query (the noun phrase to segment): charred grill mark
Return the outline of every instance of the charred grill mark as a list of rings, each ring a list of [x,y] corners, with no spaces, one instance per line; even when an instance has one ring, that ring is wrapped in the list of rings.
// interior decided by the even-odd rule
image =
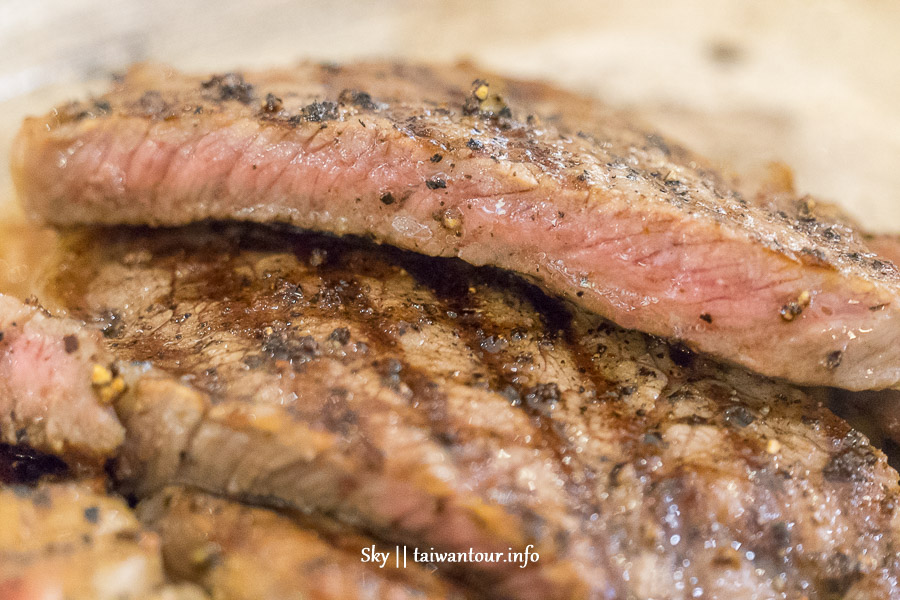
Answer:
[[[513,355],[517,336],[514,331],[505,331],[494,322],[477,306],[476,297],[469,288],[471,284],[490,285],[518,291],[527,286],[531,302],[543,321],[561,327],[555,335],[544,332],[541,337],[547,339],[560,338],[560,333],[571,338],[571,315],[562,304],[548,298],[535,288],[519,282],[498,271],[488,270],[486,278],[490,283],[478,276],[473,280],[469,274],[452,263],[438,273],[434,268],[417,268],[407,264],[407,269],[419,282],[432,290],[440,303],[440,312],[455,314],[460,338],[474,355],[484,363],[491,388],[528,414],[538,436],[535,445],[553,454],[565,477],[567,494],[574,509],[585,517],[585,523],[599,526],[602,503],[594,492],[598,477],[596,471],[581,459],[565,425],[553,419],[553,406],[562,400],[560,390],[556,382],[541,382],[531,385],[507,368],[519,359]],[[610,573],[618,572],[607,557],[607,548],[598,546],[596,550],[604,559],[603,564]],[[584,360],[585,350],[573,346],[571,356],[581,355],[583,364],[590,365],[590,358]],[[554,542],[562,549],[566,548],[565,538],[555,538]],[[596,375],[591,364],[590,369],[583,367],[583,373]],[[617,580],[613,586],[620,590],[624,584]],[[512,286],[498,285],[497,279]]]
[[[796,545],[804,539],[788,519],[766,525],[757,512],[797,476],[790,465],[779,467],[765,447],[765,416],[724,386],[710,392],[690,385],[717,376],[716,366],[686,349],[647,346],[650,352],[668,352],[679,368],[653,408],[636,411],[624,389],[614,389],[591,358],[615,349],[587,347],[586,337],[599,332],[616,342],[617,328],[602,322],[586,333],[564,304],[502,272],[463,266],[458,261],[424,258],[387,247],[378,248],[378,260],[372,260],[370,244],[252,226],[215,231],[225,241],[190,241],[190,235],[120,233],[79,258],[68,286],[88,286],[92,264],[125,255],[123,249],[139,247],[149,254],[144,266],[182,272],[172,279],[172,294],[155,300],[161,311],[204,298],[221,298],[214,317],[204,317],[196,311],[179,326],[196,326],[198,320],[208,319],[221,331],[233,326],[242,337],[271,325],[273,335],[248,338],[287,360],[341,360],[352,352],[351,333],[371,346],[369,358],[349,357],[376,370],[384,386],[406,397],[415,410],[409,419],[426,424],[432,438],[450,453],[464,448],[473,429],[455,425],[441,377],[411,366],[398,343],[405,330],[434,319],[455,327],[470,353],[484,364],[483,377],[466,383],[498,392],[527,415],[534,428],[534,448],[552,455],[566,482],[563,499],[583,516],[589,538],[602,545],[609,538],[597,491],[634,484],[667,540],[676,534],[683,541],[665,551],[693,563],[690,547],[700,547],[704,530],[692,530],[693,524],[709,522],[702,505],[705,486],[723,476],[711,465],[669,464],[654,472],[650,459],[665,455],[664,424],[716,425],[729,461],[728,473],[742,473],[736,481],[750,508],[745,519],[728,524],[730,536],[756,555],[752,564],[768,574],[785,573],[789,582],[808,578],[810,568]],[[565,420],[569,391],[558,382],[522,373],[531,359],[521,351],[527,340],[573,361],[584,385],[581,407],[603,417],[622,443],[609,482],[596,480],[605,475],[604,457],[578,455]],[[317,423],[347,440],[350,454],[375,471],[385,458],[366,434],[366,411],[356,412],[340,388],[330,388]],[[868,444],[850,437],[832,451],[824,474],[832,491],[843,498],[845,489],[863,490],[878,458],[864,450]],[[406,306],[391,310],[379,304],[380,296],[359,282],[397,277],[404,270],[438,300],[430,306]],[[152,339],[129,353],[146,357],[164,350],[168,360],[187,360],[191,350],[165,345],[150,332],[137,334],[130,315],[109,319],[121,324],[125,343],[145,335]],[[241,252],[269,253],[279,256],[292,251],[300,263],[252,277],[235,273],[249,264],[238,258]],[[286,316],[297,313],[312,318],[344,319],[351,327],[318,332],[310,356],[301,330]],[[569,542],[564,532],[555,532],[521,505],[516,515],[536,537],[565,549]],[[837,557],[828,577],[813,584],[818,589],[844,589],[856,576],[857,568]],[[709,413],[673,419],[667,413],[682,390],[685,402],[703,402]],[[522,328],[492,315],[488,299],[498,295],[507,300],[495,303],[530,317]],[[597,549],[599,564],[615,574],[606,546]],[[721,564],[740,564],[746,556],[722,553]],[[241,325],[230,325],[224,309],[240,312]],[[684,574],[702,583],[706,575],[691,567]],[[838,440],[847,432],[829,429],[821,434]],[[172,320],[183,318],[186,308],[173,312]],[[668,511],[674,506],[682,513],[673,520]],[[265,351],[256,367],[269,365]],[[789,399],[775,396],[774,401],[782,407]],[[295,341],[302,347],[300,352],[288,351]],[[320,277],[317,290],[306,284]],[[528,305],[537,313],[531,320]]]
[[[446,447],[455,445],[458,435],[450,420],[447,405],[447,399],[437,383],[421,370],[414,368],[402,359],[391,358],[375,362],[381,373],[383,384],[402,394],[398,387],[403,384],[410,391],[409,402],[414,408],[418,408],[428,423],[431,435],[440,445]],[[353,314],[353,321],[364,327],[364,338],[374,345],[372,354],[393,356],[402,355],[402,349],[398,346],[396,337],[398,333],[392,316],[377,310],[365,292],[356,285],[353,293],[347,295],[344,311]]]

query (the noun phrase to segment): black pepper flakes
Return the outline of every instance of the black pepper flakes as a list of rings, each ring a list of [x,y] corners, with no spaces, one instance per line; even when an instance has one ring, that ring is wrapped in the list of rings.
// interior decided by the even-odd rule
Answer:
[[[334,341],[341,345],[346,345],[350,340],[351,335],[349,329],[345,327],[340,327],[332,331],[328,338],[330,341]]]
[[[329,120],[336,120],[339,116],[337,103],[329,101],[324,101],[320,102],[313,102],[303,108],[301,112],[302,119],[311,122],[321,122]]]
[[[473,150],[479,150],[483,149],[484,145],[481,141],[471,138],[466,143],[467,147]]]
[[[441,161],[443,157],[441,154],[436,153],[430,158],[430,162],[435,163],[437,163]]]
[[[835,482],[864,482],[870,475],[870,470],[877,462],[877,458],[869,447],[865,446],[860,448],[854,447],[846,449],[833,456],[823,468],[822,473],[827,481]]]
[[[647,445],[663,448],[668,448],[668,443],[664,442],[662,437],[660,433],[655,431],[651,431],[644,434],[642,442]]]
[[[275,113],[281,110],[283,106],[282,100],[278,97],[271,93],[267,93],[263,107],[264,112],[269,113]]]
[[[338,99],[341,104],[351,104],[359,108],[369,110],[373,110],[378,108],[377,104],[372,99],[370,94],[362,91],[345,89],[340,93]]]
[[[484,117],[493,118],[499,117],[504,118],[511,118],[511,112],[508,106],[500,95],[495,93],[490,93],[490,85],[487,81],[480,79],[476,79],[472,84],[472,90],[461,108],[464,115],[473,115],[477,114]]]
[[[803,310],[811,303],[811,294],[807,291],[803,291],[798,296],[796,300],[786,303],[780,310],[780,314],[783,320],[788,322],[792,321],[803,312]]]
[[[794,320],[798,316],[802,313],[802,309],[797,303],[793,302],[789,302],[781,307],[780,312],[781,318],[785,321],[789,322]]]
[[[101,99],[96,99],[93,103],[95,108],[99,113],[104,114],[111,112],[111,105],[109,101]]]
[[[86,508],[83,512],[85,519],[90,523],[95,524],[99,522],[99,507],[95,506]]]
[[[727,424],[737,428],[743,428],[748,426],[755,421],[755,417],[746,407],[738,405],[739,406],[732,406],[725,410],[723,418],[726,423]]]
[[[271,331],[270,327],[263,340],[262,349],[263,354],[276,361],[286,361],[297,367],[318,357],[321,353],[318,345],[312,336],[300,336],[294,331]]]
[[[244,104],[248,104],[254,100],[254,90],[253,86],[245,81],[242,74],[232,72],[221,75],[216,75],[201,84],[202,88],[207,90],[212,89],[217,93],[217,98],[222,101],[235,100]]]
[[[524,397],[525,403],[529,406],[533,407],[538,407],[542,405],[555,403],[559,401],[561,397],[560,391],[556,383],[548,383],[544,384],[538,384],[525,390]]]
[[[169,104],[163,98],[160,92],[156,90],[148,90],[142,94],[138,101],[138,105],[140,110],[145,116],[155,118],[164,118],[169,110]]]
[[[839,367],[842,361],[843,351],[837,350],[833,351],[826,355],[824,363],[827,369],[833,370]]]
[[[713,319],[711,315],[708,313],[703,313],[698,317],[702,320],[708,323],[712,323]]]
[[[505,349],[508,345],[508,341],[501,336],[495,335],[489,335],[482,338],[479,343],[480,347],[486,352],[490,354],[495,354]]]
[[[119,313],[107,310],[101,313],[99,319],[102,324],[101,331],[105,339],[115,339],[121,337],[124,332],[124,324]]]
[[[393,205],[396,201],[395,197],[389,192],[384,194],[380,197],[380,201],[385,205]]]
[[[71,354],[77,351],[79,347],[79,343],[78,339],[76,335],[66,335],[63,339],[64,345],[64,349],[67,354]]]
[[[426,181],[426,185],[428,188],[433,190],[438,189],[443,189],[447,187],[446,181],[442,179],[438,178],[434,178]]]

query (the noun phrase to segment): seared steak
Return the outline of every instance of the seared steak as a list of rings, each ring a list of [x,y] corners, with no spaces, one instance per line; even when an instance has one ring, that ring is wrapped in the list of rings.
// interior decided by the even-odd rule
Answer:
[[[103,329],[112,351],[125,361],[149,361],[183,380],[144,378],[116,405],[128,433],[117,476],[133,493],[145,498],[173,483],[271,507],[323,514],[382,541],[455,552],[521,552],[531,543],[541,559],[525,568],[501,563],[440,564],[438,571],[491,598],[763,598],[896,597],[898,500],[897,475],[867,441],[803,391],[710,361],[646,335],[624,331],[601,318],[553,299],[506,273],[357,242],[257,228],[213,225],[172,231],[123,229],[90,232],[72,237],[54,283],[55,295],[73,314]]]
[[[395,548],[378,547],[378,551],[391,551],[392,557],[389,563],[362,563],[362,549],[374,546],[372,540],[339,526],[326,524],[320,517],[307,528],[300,527],[290,519],[267,509],[255,508],[194,491],[172,488],[139,505],[141,518],[159,530],[162,537],[163,553],[169,572],[180,579],[199,582],[218,600],[294,600],[340,600],[374,598],[389,600],[441,598],[462,600],[465,596],[460,592],[455,592],[420,565],[410,564],[398,567],[394,561]]]
[[[0,295],[0,441],[9,444],[25,444],[37,450],[64,457],[71,462],[97,466],[112,455],[122,443],[124,431],[109,403],[122,391],[110,386],[115,378],[109,366],[112,359],[101,341],[99,332],[86,330],[75,321],[50,317],[41,307],[25,305],[9,296]]]
[[[2,520],[0,531],[0,598],[7,600],[42,600],[60,598],[68,600],[202,600],[202,595],[197,589],[164,587],[159,541],[155,535],[144,530],[126,504],[120,499],[104,494],[97,484],[86,482],[53,483],[43,482],[31,487],[23,485],[0,485],[0,513]]]
[[[28,211],[45,222],[61,226],[88,223],[174,225],[210,218],[289,223],[307,229],[366,236],[406,249],[514,270],[620,325],[677,340],[762,373],[804,383],[862,389],[892,386],[900,382],[898,275],[896,268],[800,208],[798,215],[748,202],[700,159],[657,136],[634,127],[596,102],[543,84],[505,79],[464,66],[439,68],[398,64],[352,64],[341,67],[303,64],[289,70],[195,77],[163,67],[138,66],[106,96],[58,108],[47,116],[26,120],[14,151],[14,176]]]

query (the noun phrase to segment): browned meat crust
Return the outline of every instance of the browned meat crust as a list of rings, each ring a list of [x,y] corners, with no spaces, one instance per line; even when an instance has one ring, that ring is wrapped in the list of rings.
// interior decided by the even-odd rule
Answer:
[[[865,440],[806,393],[702,358],[561,303],[504,273],[323,237],[215,225],[179,231],[106,230],[72,238],[54,285],[60,301],[76,315],[102,328],[113,351],[124,360],[150,360],[197,388],[148,377],[117,406],[128,433],[118,477],[141,497],[175,482],[267,506],[324,514],[381,540],[454,551],[522,549],[531,543],[542,558],[527,569],[494,564],[467,564],[440,571],[493,598],[691,597],[776,598],[890,595],[897,572],[897,475]]]
[[[895,267],[858,242],[850,229],[819,220],[804,202],[787,210],[747,201],[699,158],[657,136],[636,128],[595,101],[542,84],[507,79],[466,66],[448,67],[376,63],[338,67],[304,64],[288,70],[195,77],[162,67],[137,67],[104,97],[67,106],[25,123],[14,154],[14,171],[23,200],[34,216],[56,225],[99,223],[181,224],[207,218],[286,222],[308,229],[362,235],[407,249],[512,269],[624,326],[671,338],[765,374],[803,383],[863,389],[893,386],[900,381],[898,274]]]
[[[72,320],[53,318],[39,306],[29,306],[7,296],[0,295],[0,443],[27,445],[37,450],[63,457],[72,464],[96,467],[112,456],[122,443],[124,431],[109,403],[124,390],[111,389],[114,376],[110,369],[112,359],[98,332],[84,329],[82,324]]]
[[[94,482],[38,483],[32,487],[24,485],[0,485],[0,598],[7,600],[41,600],[53,598],[72,600],[145,600],[169,598],[200,599],[195,596],[181,595],[174,589],[164,590],[159,538],[142,528],[128,506],[120,499],[105,494],[101,486]]]
[[[256,508],[190,490],[171,488],[142,503],[138,509],[142,519],[161,533],[164,558],[169,572],[180,579],[198,582],[217,600],[289,600],[299,598],[306,600],[341,600],[375,598],[387,600],[430,599],[464,600],[467,596],[439,579],[424,566],[410,563],[398,568],[393,561],[394,547],[387,548],[343,526],[329,523],[320,517],[312,520],[296,516],[293,520],[266,509]],[[362,550],[371,547],[393,554],[390,563],[362,562]]]

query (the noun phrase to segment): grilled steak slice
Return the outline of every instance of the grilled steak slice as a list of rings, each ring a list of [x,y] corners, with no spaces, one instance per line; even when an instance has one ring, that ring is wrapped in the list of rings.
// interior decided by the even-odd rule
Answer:
[[[0,597],[9,600],[36,600],[54,598],[77,600],[121,600],[151,597],[153,593],[162,592],[163,577],[158,537],[143,530],[128,506],[121,500],[105,494],[92,482],[42,483],[33,487],[22,485],[0,485],[0,513],[2,520],[0,531]]]
[[[388,600],[439,598],[465,598],[417,564],[398,565],[394,561],[395,548],[380,547],[378,551],[391,551],[390,563],[361,563],[362,549],[375,546],[371,540],[340,526],[328,525],[319,519],[308,528],[299,527],[295,522],[270,510],[251,507],[205,494],[178,488],[172,488],[140,504],[138,511],[143,521],[151,523],[161,534],[165,560],[170,572],[181,579],[202,583],[214,598],[225,600],[283,599],[342,600],[357,598],[381,598]]]
[[[119,391],[110,387],[115,378],[108,367],[111,359],[98,331],[85,331],[82,325],[72,320],[53,318],[40,307],[25,305],[11,297],[0,295],[0,441],[9,444],[25,444],[37,450],[61,456],[70,462],[96,466],[112,455],[122,442],[124,431],[109,403]]]
[[[340,67],[303,64],[291,70],[195,77],[163,67],[138,66],[105,97],[61,107],[45,117],[26,120],[14,152],[14,176],[27,209],[42,221],[61,226],[90,223],[171,225],[211,218],[290,223],[306,229],[365,236],[406,249],[514,270],[620,325],[671,338],[765,374],[803,383],[861,389],[894,386],[900,379],[898,272],[863,246],[839,237],[806,213],[797,216],[749,202],[694,155],[630,124],[596,102],[543,84],[505,79],[464,66],[442,68],[396,64],[352,64]]]
[[[117,406],[128,432],[119,477],[143,498],[174,482],[268,506],[322,513],[384,541],[445,551],[522,552],[530,543],[541,558],[527,567],[496,563],[438,564],[443,573],[469,582],[487,597],[538,598],[650,597],[813,598],[866,593],[895,578],[898,522],[897,476],[878,451],[806,393],[708,360],[558,302],[506,273],[355,242],[255,228],[215,225],[178,231],[109,230],[73,237],[54,284],[60,302],[77,316],[112,330],[107,341],[124,360],[150,360],[196,387],[196,393],[172,380],[140,382],[170,390],[139,394]]]

